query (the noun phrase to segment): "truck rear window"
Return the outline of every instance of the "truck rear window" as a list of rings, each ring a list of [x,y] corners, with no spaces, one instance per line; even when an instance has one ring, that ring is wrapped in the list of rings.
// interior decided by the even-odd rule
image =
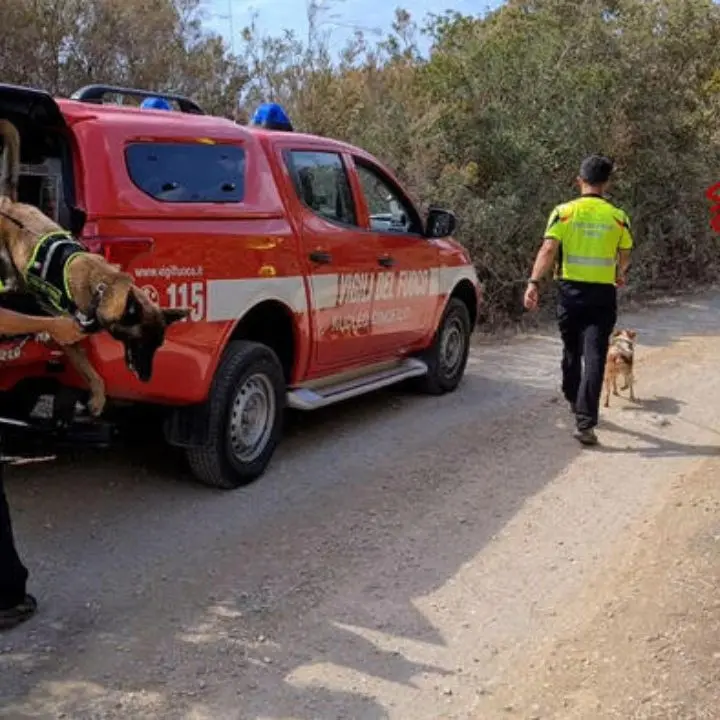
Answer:
[[[157,143],[143,142],[130,144],[126,150],[126,162],[131,179],[138,188],[148,195],[162,202],[185,203],[209,202],[216,203],[240,203],[244,196],[245,164],[245,151],[238,146],[223,144],[179,143]]]

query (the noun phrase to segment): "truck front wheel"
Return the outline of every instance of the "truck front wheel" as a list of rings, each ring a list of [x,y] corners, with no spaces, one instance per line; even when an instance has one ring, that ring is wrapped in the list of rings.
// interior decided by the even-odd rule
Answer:
[[[428,375],[418,379],[420,391],[433,395],[439,395],[454,391],[462,379],[466,367],[472,335],[472,329],[469,311],[465,303],[454,297],[449,301],[441,320],[432,344],[422,356],[428,366]]]
[[[224,489],[232,489],[248,484],[263,474],[270,461],[281,436],[285,396],[285,381],[282,367],[275,353],[265,345],[247,341],[236,341],[229,345],[217,370],[209,398],[207,441],[202,447],[191,447],[186,450],[190,466],[197,479],[208,486]]]

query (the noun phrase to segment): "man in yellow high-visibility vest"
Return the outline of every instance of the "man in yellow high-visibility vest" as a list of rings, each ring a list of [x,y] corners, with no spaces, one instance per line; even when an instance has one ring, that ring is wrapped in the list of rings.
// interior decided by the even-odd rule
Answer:
[[[19,556],[15,545],[9,509],[4,490],[3,473],[3,461],[0,457],[0,631],[10,629],[30,618],[35,613],[37,605],[35,598],[26,591],[28,572]],[[25,315],[0,307],[0,336],[27,335],[47,333],[60,345],[72,344],[79,341],[83,336],[81,328],[72,317],[48,317]],[[0,295],[4,288],[0,279]]]
[[[562,369],[562,390],[576,418],[576,437],[583,445],[596,445],[597,439],[594,429],[598,423],[599,405],[609,341],[617,319],[616,287],[624,285],[633,243],[628,215],[604,198],[613,168],[612,160],[595,154],[582,161],[578,182],[581,192],[580,197],[557,206],[552,210],[524,297],[525,309],[536,310],[539,301],[538,282],[555,266],[559,295],[557,315],[563,346]]]

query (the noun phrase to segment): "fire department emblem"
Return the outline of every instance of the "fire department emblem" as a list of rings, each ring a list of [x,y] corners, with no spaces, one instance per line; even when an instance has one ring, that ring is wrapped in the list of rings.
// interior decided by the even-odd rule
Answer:
[[[159,293],[155,287],[151,285],[145,285],[140,288],[148,297],[153,303],[159,304],[160,298]]]

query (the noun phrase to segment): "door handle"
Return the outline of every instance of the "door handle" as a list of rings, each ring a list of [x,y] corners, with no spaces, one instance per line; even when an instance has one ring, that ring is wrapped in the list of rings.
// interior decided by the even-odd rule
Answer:
[[[381,266],[386,267],[391,267],[396,263],[393,257],[387,256],[383,256],[378,258],[378,262]]]
[[[331,263],[332,259],[331,254],[327,252],[323,251],[314,251],[309,254],[309,258],[312,262],[320,264],[327,264]]]

